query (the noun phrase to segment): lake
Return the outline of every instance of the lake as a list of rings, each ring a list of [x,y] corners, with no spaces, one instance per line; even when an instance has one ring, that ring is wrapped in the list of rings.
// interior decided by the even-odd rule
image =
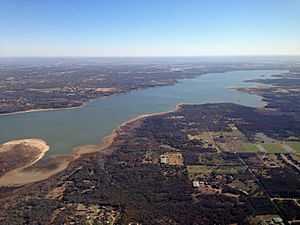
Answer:
[[[247,79],[261,78],[261,75],[266,75],[262,78],[269,78],[273,74],[277,74],[285,71],[272,70],[254,71],[237,71],[222,73],[213,73],[202,75],[194,79],[182,80],[171,86],[158,87],[136,90],[131,92],[89,102],[83,108],[63,110],[34,112],[0,116],[0,143],[15,139],[32,138],[39,138],[45,140],[50,146],[50,150],[46,155],[51,156],[70,152],[74,147],[87,144],[99,144],[104,136],[111,133],[115,129],[123,122],[140,115],[156,113],[175,109],[176,104],[181,103],[196,103],[198,104],[216,102],[231,102],[251,106],[262,106],[264,103],[259,96],[243,93],[229,88],[238,86],[247,87],[255,86],[255,83],[242,82]]]

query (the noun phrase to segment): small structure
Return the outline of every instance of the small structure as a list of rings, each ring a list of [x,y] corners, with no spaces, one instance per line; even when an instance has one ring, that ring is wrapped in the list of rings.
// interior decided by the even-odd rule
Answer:
[[[166,164],[167,162],[167,157],[165,155],[161,155],[160,160],[161,165],[162,164]]]
[[[196,188],[200,187],[200,185],[199,181],[193,181],[193,187]]]
[[[281,224],[283,222],[282,218],[278,217],[275,217],[271,220],[273,220],[275,224]]]

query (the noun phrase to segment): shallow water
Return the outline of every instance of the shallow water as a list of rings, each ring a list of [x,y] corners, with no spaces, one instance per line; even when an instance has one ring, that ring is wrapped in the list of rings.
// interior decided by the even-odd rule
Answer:
[[[259,96],[242,93],[230,88],[241,86],[245,87],[254,86],[254,83],[247,83],[242,81],[249,79],[261,78],[261,74],[266,76],[262,78],[268,78],[273,74],[277,74],[285,71],[271,70],[256,71],[238,71],[222,73],[212,73],[203,75],[193,79],[183,80],[172,86],[158,87],[146,89],[136,90],[132,92],[97,100],[87,103],[85,107],[77,109],[50,111],[32,112],[28,113],[0,116],[0,144],[13,139],[30,138],[40,138],[46,141],[50,146],[50,151],[46,154],[55,155],[70,152],[74,147],[87,144],[99,144],[104,136],[112,132],[119,125],[123,122],[139,115],[156,113],[175,109],[176,104],[181,103],[197,103],[199,104],[213,102],[231,102],[251,106],[262,106],[264,103]]]

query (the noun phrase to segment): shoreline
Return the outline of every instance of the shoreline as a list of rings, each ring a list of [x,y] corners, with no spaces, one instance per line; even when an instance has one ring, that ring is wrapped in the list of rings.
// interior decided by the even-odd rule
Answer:
[[[84,102],[82,105],[73,107],[56,108],[39,109],[34,109],[22,111],[13,112],[9,113],[5,113],[1,114],[0,112],[0,117],[2,116],[6,116],[22,114],[38,112],[55,111],[61,110],[65,110],[78,109],[85,107],[85,106],[87,102]]]
[[[245,93],[250,95],[254,95],[258,97],[259,97],[263,104],[259,106],[256,106],[256,108],[263,109],[267,108],[265,107],[270,103],[264,100],[265,98],[257,93],[252,93],[247,90],[249,90],[249,87],[230,87],[230,89],[232,89],[238,92]],[[250,88],[259,88],[259,86],[255,85],[257,86],[251,87]]]
[[[0,153],[3,152],[1,153],[12,151],[12,147],[15,145],[23,144],[24,145],[28,145],[32,147],[34,147],[40,150],[40,154],[37,159],[41,158],[41,156],[43,157],[48,150],[49,152],[50,147],[44,140],[36,138],[30,138],[28,139],[21,139],[11,140],[4,143],[0,144]]]
[[[107,96],[102,96],[97,98],[91,99],[88,100],[82,103],[82,105],[73,107],[54,108],[36,109],[27,110],[23,111],[19,111],[7,113],[0,113],[0,117],[3,116],[15,115],[28,113],[37,112],[56,111],[60,110],[64,110],[79,109],[84,107],[90,102],[92,102],[96,100],[103,99],[115,96],[121,94],[130,93],[130,92],[135,90],[151,88],[160,87],[162,85],[156,85],[158,86],[155,86],[140,88],[135,89],[122,92],[115,93],[111,95]],[[192,76],[194,77],[188,78],[176,79],[176,82],[174,83],[167,84],[163,85],[162,86],[171,86],[181,81],[186,80],[192,79],[205,75],[212,73],[217,73],[215,72],[205,72],[198,75]],[[225,73],[233,71],[251,71],[253,70],[238,69],[236,70],[228,70],[221,72],[216,72],[219,73]],[[235,89],[235,90],[239,87],[229,87],[229,89]],[[261,70],[259,69],[253,69],[256,70]],[[262,69],[265,70],[270,70],[268,69]],[[280,69],[274,69],[277,70],[282,70]]]
[[[36,109],[27,110],[23,111],[20,111],[8,113],[0,113],[0,117],[3,116],[8,116],[13,115],[24,114],[38,112],[56,111],[65,110],[74,110],[84,108],[87,104],[92,102],[95,101],[99,100],[104,99],[115,96],[123,93],[118,93],[107,96],[102,96],[97,98],[91,99],[82,103],[82,105],[78,106],[71,107],[55,108]],[[128,92],[123,92],[126,93]]]
[[[55,108],[36,109],[27,110],[23,111],[19,111],[7,113],[0,113],[0,117],[3,116],[7,116],[23,114],[38,112],[56,111],[63,110],[72,110],[84,108],[88,103],[99,100],[104,99],[122,94],[130,93],[131,92],[140,89],[145,89],[149,88],[162,87],[160,86],[154,86],[156,87],[151,87],[141,88],[130,90],[129,91],[116,93],[108,96],[103,96],[98,98],[90,99],[82,104],[83,105],[71,107]],[[174,85],[173,83],[171,84],[163,85],[166,86],[170,86]],[[176,81],[179,82],[180,80]],[[204,74],[199,75],[200,76]],[[191,79],[193,79],[192,77]]]
[[[16,187],[45,180],[68,168],[71,162],[78,159],[83,155],[92,153],[103,152],[113,144],[115,137],[117,137],[122,128],[127,125],[134,122],[145,119],[149,117],[162,115],[174,112],[181,109],[185,105],[190,105],[183,103],[178,103],[174,109],[167,111],[157,113],[147,114],[140,115],[128,120],[123,122],[115,129],[109,134],[103,137],[99,145],[86,145],[78,146],[74,148],[68,153],[60,155],[56,155],[49,159],[50,162],[53,162],[58,165],[53,169],[48,169],[36,167],[31,170],[23,171],[18,171],[18,173],[12,174],[10,178],[14,182],[3,182],[2,178],[9,172],[0,177],[0,186],[12,187]],[[0,114],[0,116],[7,115],[27,113],[31,112],[44,111],[59,110],[70,109],[83,108],[87,102],[85,102],[80,106],[76,107],[53,109],[44,109],[24,111],[5,114]],[[112,94],[114,95],[106,96],[90,100],[88,102],[113,96],[118,94]],[[29,165],[33,165],[44,157],[44,154],[41,157]],[[237,91],[242,91],[236,89],[239,89],[235,87],[234,89]],[[256,106],[260,108],[264,108],[264,106]],[[198,75],[200,76],[204,74]],[[22,168],[18,168],[21,170]]]
[[[117,129],[113,131],[113,132],[117,130],[122,129],[122,127],[128,125],[129,123],[136,122],[138,120],[145,119],[149,117],[163,115],[165,114],[174,112],[180,109],[181,109],[182,106],[187,105],[189,104],[183,103],[178,103],[177,105],[176,103],[175,109],[167,111],[160,112],[158,113],[146,114],[140,115],[126,121],[125,121],[119,125]]]
[[[18,187],[46,180],[55,175],[65,170],[69,167],[71,162],[81,158],[83,155],[101,152],[105,154],[105,150],[109,148],[113,143],[115,139],[120,133],[124,127],[132,123],[143,120],[150,117],[168,114],[180,110],[183,106],[188,105],[193,105],[195,104],[178,103],[174,109],[167,111],[156,113],[140,115],[126,121],[122,123],[115,129],[109,134],[103,137],[101,143],[98,145],[86,145],[78,146],[72,149],[72,151],[66,154],[56,155],[49,159],[49,161],[59,164],[53,169],[48,169],[36,167],[31,170],[24,171],[22,167],[9,172],[0,177],[0,187]],[[43,158],[45,154],[43,154],[37,159],[29,165],[25,167],[28,168],[36,163]],[[17,139],[12,141],[18,141]]]
[[[53,161],[58,164],[54,169],[47,169],[44,172],[44,168],[33,168],[30,170],[29,167],[32,166],[43,158],[46,152],[39,157],[35,160],[25,167],[18,168],[8,172],[0,177],[0,187],[18,187],[46,180],[55,175],[65,170],[69,167],[71,162],[81,158],[83,155],[101,152],[105,153],[105,150],[111,146],[121,130],[122,130],[124,126],[139,120],[143,120],[149,117],[160,115],[173,112],[179,109],[186,104],[182,103],[177,104],[175,109],[168,111],[150,114],[146,114],[138,116],[126,121],[121,124],[114,130],[109,134],[103,137],[102,142],[98,145],[84,145],[73,148],[71,152],[66,154],[60,155],[56,155],[48,160]],[[13,140],[9,142],[17,142],[23,140]],[[61,161],[60,158],[64,158]],[[29,170],[23,170],[28,168]],[[39,139],[40,140],[44,142],[43,140]]]
[[[130,93],[131,92],[137,90],[160,87],[162,87],[159,85],[152,87],[147,87],[134,89],[123,92],[114,93],[114,94],[107,96],[102,96],[97,98],[91,99],[82,103],[82,105],[78,106],[71,107],[55,108],[36,109],[27,110],[23,111],[19,111],[7,113],[0,113],[0,117],[2,116],[6,116],[22,114],[37,112],[57,111],[61,110],[65,110],[80,109],[85,107],[88,103],[99,100],[104,99],[122,94]],[[178,79],[175,83],[165,84],[167,85],[161,85],[164,86],[171,86],[183,80],[194,79],[194,78],[210,73],[204,73],[191,78]],[[228,72],[227,70],[226,72]]]
[[[21,139],[19,140],[14,140],[4,143],[3,145],[7,144],[11,144],[28,143],[29,141],[29,145],[32,145],[40,150],[40,152],[39,156],[27,165],[26,165],[22,167],[17,169],[24,169],[28,167],[29,167],[34,164],[40,160],[45,156],[46,152],[50,150],[50,147],[44,140],[40,139]],[[37,146],[38,145],[40,146]],[[41,146],[42,145],[44,146]]]
[[[43,158],[44,158],[46,152],[49,151],[50,147],[44,140],[40,139],[30,138],[32,139],[22,139],[9,141],[4,143],[0,145],[2,149],[0,149],[2,153],[13,151],[14,146],[20,145],[20,144],[31,147],[36,148],[38,152],[36,157],[32,157],[32,159],[28,162],[24,164],[24,165],[17,168],[15,168],[5,173],[1,176],[0,177],[0,187],[3,186],[11,186],[9,185],[5,185],[5,184],[9,184],[14,180],[14,176],[13,175],[25,170],[39,161]],[[4,185],[1,185],[1,183],[4,183]]]
[[[107,135],[103,138],[102,143],[98,145],[86,145],[80,146],[73,148],[71,152],[63,155],[57,155],[48,160],[58,165],[53,169],[38,168],[29,168],[42,159],[45,155],[46,151],[44,151],[34,160],[27,165],[22,167],[17,168],[4,174],[5,175],[0,176],[0,187],[18,187],[46,180],[55,175],[67,169],[70,163],[80,158],[86,154],[95,153],[103,151],[109,147],[110,147],[114,140],[117,135],[117,130],[114,130],[111,134]],[[14,140],[1,144],[4,145],[7,143],[16,142],[21,142],[25,139],[21,140]],[[39,140],[44,143],[47,143],[40,139],[29,139],[32,140]],[[48,146],[47,151],[51,148],[47,145]]]

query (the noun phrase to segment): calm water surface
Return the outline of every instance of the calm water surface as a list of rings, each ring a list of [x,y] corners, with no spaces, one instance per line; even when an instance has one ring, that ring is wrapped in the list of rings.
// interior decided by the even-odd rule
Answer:
[[[259,96],[238,92],[229,88],[240,86],[247,87],[256,85],[253,83],[247,83],[242,81],[249,79],[259,78],[263,75],[268,78],[273,74],[277,74],[285,71],[271,70],[265,70],[261,71],[238,71],[222,73],[213,73],[200,76],[196,78],[182,81],[172,86],[158,87],[133,91],[132,92],[90,102],[84,108],[78,109],[36,112],[4,116],[0,116],[0,144],[13,139],[32,138],[39,138],[43,139],[49,144],[51,148],[47,155],[54,155],[66,153],[72,150],[74,147],[87,144],[99,144],[104,136],[112,132],[117,126],[123,122],[139,115],[146,114],[156,113],[175,109],[176,104],[181,103],[231,102],[251,106],[262,106],[264,103]]]

